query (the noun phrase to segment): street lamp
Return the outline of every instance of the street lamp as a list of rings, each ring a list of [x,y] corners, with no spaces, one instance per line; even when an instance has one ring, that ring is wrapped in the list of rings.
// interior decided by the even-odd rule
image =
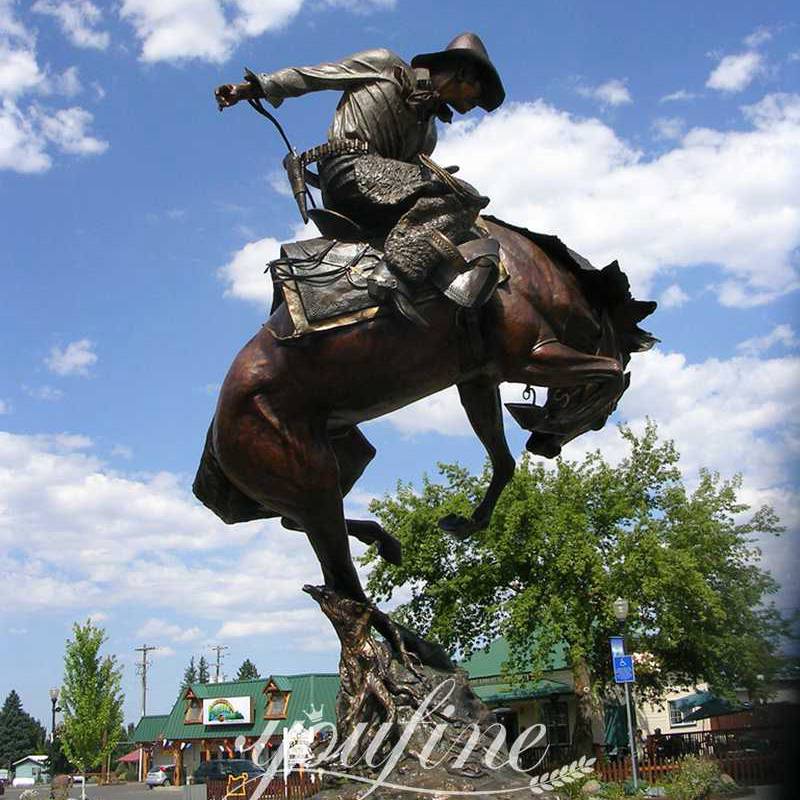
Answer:
[[[634,724],[634,720],[631,708],[629,685],[627,681],[624,683],[626,714],[628,724],[629,742],[631,757],[632,775],[634,790],[638,789],[638,768]],[[613,602],[612,607],[614,615],[620,625],[621,631],[624,635],[624,625],[629,613],[629,603],[627,599],[618,596]]]
[[[51,731],[52,741],[55,741],[56,723],[56,712],[60,710],[57,706],[60,690],[57,686],[49,690],[49,694],[51,702],[52,712],[52,724]]]
[[[613,602],[612,606],[614,615],[618,622],[622,625],[628,617],[629,609],[629,604],[626,598],[619,597]]]

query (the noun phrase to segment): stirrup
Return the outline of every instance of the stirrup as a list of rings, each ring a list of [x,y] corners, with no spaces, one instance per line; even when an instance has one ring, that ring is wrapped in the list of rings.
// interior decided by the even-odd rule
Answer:
[[[492,238],[483,238],[472,240],[456,246],[442,232],[434,231],[431,242],[443,259],[431,272],[430,277],[434,285],[442,291],[444,295],[460,306],[467,308],[477,308],[486,303],[493,293],[499,282],[499,242]]]

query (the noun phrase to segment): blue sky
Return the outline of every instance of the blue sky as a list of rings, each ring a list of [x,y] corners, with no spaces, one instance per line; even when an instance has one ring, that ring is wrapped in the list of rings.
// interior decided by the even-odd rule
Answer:
[[[72,621],[92,616],[109,630],[109,647],[125,664],[126,715],[136,720],[139,700],[132,649],[144,641],[160,645],[151,672],[150,710],[168,711],[187,660],[219,642],[231,647],[224,668],[230,676],[247,656],[265,673],[336,669],[338,655],[331,631],[299,587],[319,574],[306,540],[268,523],[226,528],[192,500],[189,489],[219,384],[234,354],[263,321],[271,292],[261,272],[282,241],[300,235],[296,211],[280,180],[281,141],[245,105],[218,114],[211,95],[216,84],[239,80],[245,66],[261,71],[331,60],[368,47],[388,46],[406,58],[439,48],[467,28],[481,34],[506,84],[507,103],[491,116],[477,111],[443,131],[436,159],[461,165],[463,175],[492,198],[491,213],[532,229],[556,234],[599,265],[618,257],[639,296],[661,301],[649,326],[663,342],[656,351],[634,358],[632,385],[616,417],[640,428],[649,413],[681,449],[690,484],[701,466],[744,475],[747,501],[774,504],[790,533],[764,543],[765,562],[787,588],[792,583],[798,527],[798,272],[800,235],[800,18],[795,3],[421,2],[414,0],[38,0],[0,0],[0,192],[4,246],[0,255],[4,301],[0,325],[0,549],[2,555],[0,696],[16,687],[29,711],[49,720],[48,688],[60,682],[62,647]],[[416,481],[444,458],[478,468],[484,458],[451,391],[365,427],[380,452],[349,500],[354,513],[402,479]],[[330,91],[287,102],[278,113],[298,149],[321,142],[338,96]],[[564,454],[576,458],[598,445],[613,459],[622,452],[614,425],[573,443]],[[511,425],[508,438],[519,453],[526,436]],[[778,602],[793,606],[789,587]]]

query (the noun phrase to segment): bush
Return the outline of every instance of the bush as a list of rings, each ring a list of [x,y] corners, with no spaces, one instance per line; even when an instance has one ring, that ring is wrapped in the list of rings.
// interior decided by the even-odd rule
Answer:
[[[718,765],[711,760],[688,755],[681,763],[679,771],[670,783],[666,786],[667,796],[670,800],[703,800],[709,796],[712,790],[720,785],[721,771]]]

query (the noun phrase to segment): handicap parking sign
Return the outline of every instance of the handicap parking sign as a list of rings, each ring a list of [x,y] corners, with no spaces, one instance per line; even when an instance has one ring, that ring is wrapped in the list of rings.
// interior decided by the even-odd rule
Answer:
[[[629,655],[613,656],[614,679],[618,683],[631,683],[635,681],[633,661],[633,657]]]

